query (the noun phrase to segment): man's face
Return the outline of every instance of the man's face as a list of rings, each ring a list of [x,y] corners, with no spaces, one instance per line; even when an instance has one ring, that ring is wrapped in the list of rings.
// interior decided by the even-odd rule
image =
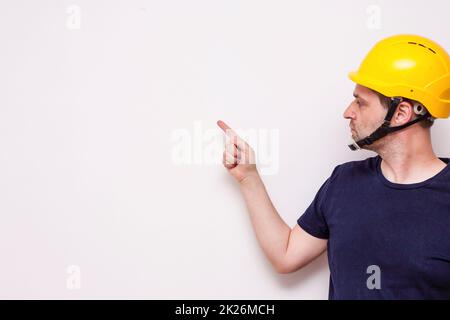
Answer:
[[[343,116],[347,119],[351,120],[349,125],[352,130],[351,131],[352,138],[356,141],[366,137],[375,131],[383,122],[387,111],[385,107],[383,107],[377,94],[368,88],[360,85],[356,85],[353,94],[355,98],[345,110]]]

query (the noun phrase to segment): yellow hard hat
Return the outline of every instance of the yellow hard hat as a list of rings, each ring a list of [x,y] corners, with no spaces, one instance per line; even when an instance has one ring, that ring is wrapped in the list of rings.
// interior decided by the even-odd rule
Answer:
[[[450,113],[450,58],[447,52],[435,42],[422,36],[403,34],[389,37],[378,42],[365,57],[357,71],[349,73],[350,79],[356,83],[369,88],[389,97],[402,97],[417,101],[424,105],[434,118],[448,118]]]

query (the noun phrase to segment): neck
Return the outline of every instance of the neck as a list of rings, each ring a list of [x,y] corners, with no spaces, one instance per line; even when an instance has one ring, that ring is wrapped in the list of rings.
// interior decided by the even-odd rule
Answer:
[[[411,130],[408,132],[402,132],[394,133],[386,143],[376,151],[382,159],[381,168],[384,176],[391,182],[408,184],[421,182],[435,175],[447,165],[437,157],[433,151],[430,134],[430,130]]]

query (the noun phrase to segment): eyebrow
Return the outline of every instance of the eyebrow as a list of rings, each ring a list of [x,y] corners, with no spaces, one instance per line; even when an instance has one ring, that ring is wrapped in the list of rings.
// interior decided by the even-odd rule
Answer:
[[[356,98],[363,100],[365,102],[367,102],[367,100],[366,100],[359,95],[355,93],[353,93],[353,96]]]

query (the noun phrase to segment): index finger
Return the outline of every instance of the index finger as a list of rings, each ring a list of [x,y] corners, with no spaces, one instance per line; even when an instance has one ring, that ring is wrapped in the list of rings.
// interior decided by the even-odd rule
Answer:
[[[246,142],[239,137],[239,135],[224,122],[222,120],[218,120],[220,121],[217,121],[217,125],[225,132],[228,137],[230,137],[234,144],[240,148],[240,149],[244,149],[246,146]]]
[[[219,120],[218,119],[217,124],[227,135],[232,137],[233,136],[238,136],[234,130],[229,127],[226,123],[221,120]]]

